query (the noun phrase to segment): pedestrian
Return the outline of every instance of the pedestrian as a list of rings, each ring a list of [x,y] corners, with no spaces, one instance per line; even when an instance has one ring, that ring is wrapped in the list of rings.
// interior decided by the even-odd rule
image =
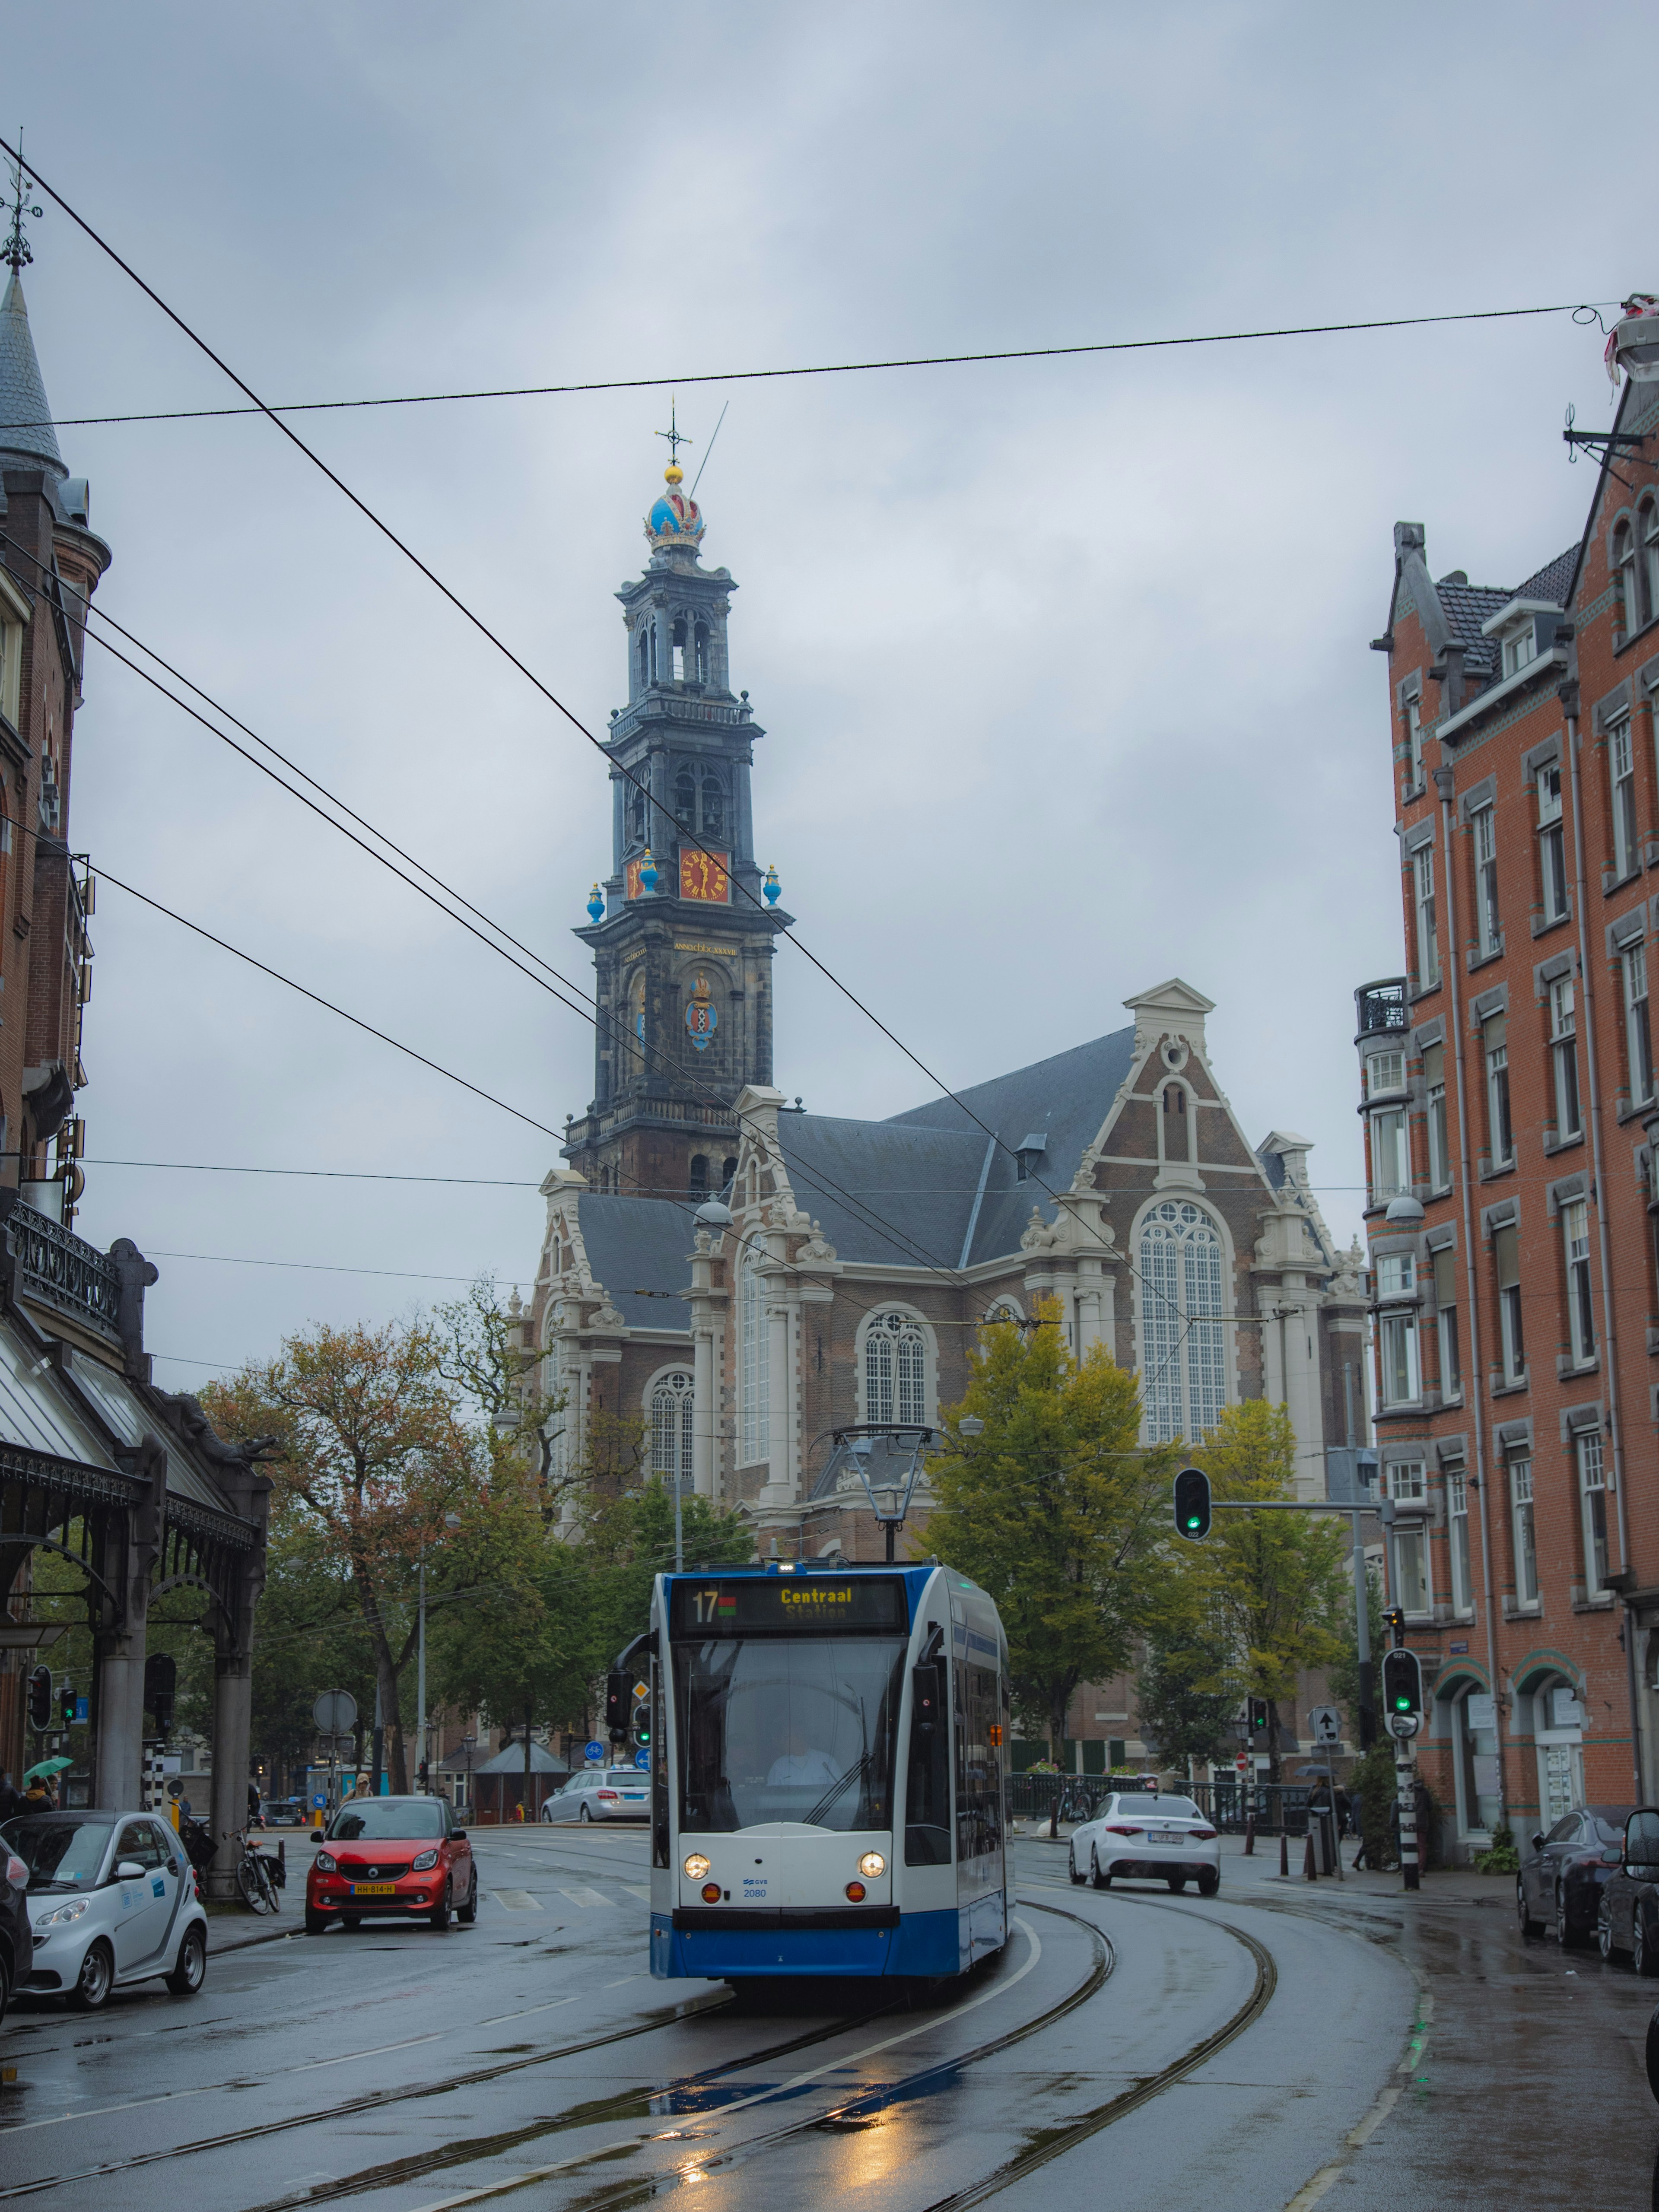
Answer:
[[[10,1771],[8,1770],[0,1774],[0,1824],[13,1818],[25,1809],[24,1796],[15,1787]]]
[[[515,1823],[522,1824],[526,1818],[525,1807],[521,1798],[514,1806],[513,1818]]]
[[[52,1810],[51,1796],[44,1778],[37,1775],[30,1782],[24,1794],[24,1809],[32,1814]]]
[[[359,1775],[348,1801],[369,1798],[374,1795],[369,1777]]]
[[[257,1784],[250,1778],[247,1786],[248,1826],[264,1828],[265,1823],[261,1805],[260,1793]]]
[[[1353,1819],[1352,1802],[1345,1788],[1339,1782],[1334,1793],[1339,1839],[1351,1832]]]

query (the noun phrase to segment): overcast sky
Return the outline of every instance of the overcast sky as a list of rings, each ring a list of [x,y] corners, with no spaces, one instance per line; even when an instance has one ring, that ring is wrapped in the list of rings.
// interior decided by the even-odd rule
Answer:
[[[755,771],[756,837],[808,945],[949,1082],[965,1085],[1121,1026],[1123,997],[1177,974],[1213,999],[1212,1061],[1253,1141],[1276,1126],[1308,1134],[1328,1218],[1345,1240],[1359,1220],[1352,989],[1401,965],[1382,629],[1396,518],[1425,522],[1432,569],[1510,586],[1577,537],[1594,479],[1559,437],[1566,404],[1592,428],[1610,416],[1599,333],[1553,318],[1080,359],[688,386],[691,373],[1598,300],[1659,283],[1640,129],[1620,185],[1606,81],[1651,72],[1656,19],[1638,7],[1198,5],[651,6],[81,4],[11,14],[3,113],[46,177],[268,398],[290,400],[592,379],[660,377],[652,390],[300,417],[314,446],[595,729],[626,694],[617,584],[640,569],[672,388],[696,472],[723,403],[731,406],[701,488],[708,563],[732,570],[732,669],[768,732]],[[63,429],[115,558],[98,603],[538,950],[585,981],[583,900],[610,859],[605,764],[267,423],[256,419]],[[148,1326],[160,1380],[187,1388],[313,1322],[394,1315],[486,1268],[528,1285],[555,1144],[106,889],[82,1102],[92,1158],[502,1178],[504,1189],[91,1167],[79,1229],[163,1255]],[[97,862],[554,1128],[592,1095],[592,1034],[92,647],[76,739],[71,840]],[[48,392],[60,418],[233,401],[235,393],[60,212],[47,213],[25,282]],[[776,1081],[818,1111],[880,1117],[926,1099],[927,1081],[786,946],[777,957]]]

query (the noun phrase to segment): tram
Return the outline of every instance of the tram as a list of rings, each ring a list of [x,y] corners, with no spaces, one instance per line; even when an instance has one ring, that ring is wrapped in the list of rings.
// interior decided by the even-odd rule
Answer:
[[[968,1578],[941,1565],[856,1566],[805,1560],[656,1577],[649,1631],[618,1664],[649,1674],[653,1724],[651,1968],[656,1978],[792,1976],[939,1977],[961,1974],[1006,1942],[1009,1899],[1004,1827],[1009,1705],[1006,1641],[992,1600]]]

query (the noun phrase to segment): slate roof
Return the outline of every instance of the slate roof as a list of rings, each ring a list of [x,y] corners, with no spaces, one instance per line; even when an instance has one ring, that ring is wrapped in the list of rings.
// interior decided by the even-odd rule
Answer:
[[[965,1228],[988,1148],[982,1133],[784,1112],[778,1116],[779,1139],[798,1206],[819,1223],[842,1260],[954,1269],[959,1263]]]
[[[18,271],[13,270],[0,307],[0,450],[48,463],[60,475],[65,472],[35,351]]]
[[[678,1205],[651,1199],[595,1194],[584,1196],[580,1207],[580,1224],[591,1271],[630,1328],[688,1332],[690,1313],[682,1293],[688,1282],[694,1226],[686,1211]],[[639,1296],[640,1291],[674,1293],[670,1296]]]
[[[1526,599],[1538,599],[1565,608],[1566,593],[1571,584],[1579,553],[1579,546],[1576,542],[1516,588],[1513,597]]]

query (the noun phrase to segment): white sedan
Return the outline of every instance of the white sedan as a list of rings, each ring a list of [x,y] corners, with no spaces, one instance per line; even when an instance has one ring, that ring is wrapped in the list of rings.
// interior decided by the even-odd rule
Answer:
[[[574,1821],[585,1824],[603,1820],[648,1820],[650,1808],[649,1775],[628,1768],[592,1768],[574,1774],[562,1788],[546,1801],[540,1812],[541,1821],[552,1823]]]
[[[1109,1795],[1093,1819],[1077,1826],[1071,1838],[1069,1869],[1072,1882],[1105,1888],[1115,1879],[1164,1880],[1172,1892],[1181,1892],[1192,1879],[1201,1896],[1214,1896],[1220,1886],[1218,1832],[1192,1800],[1182,1796],[1138,1792]]]
[[[175,1995],[195,1995],[205,1976],[207,1920],[187,1856],[168,1823],[150,1815],[88,1810],[21,1815],[6,1824],[0,1836],[27,1868],[27,1906],[33,1930],[33,1967],[21,1984],[22,1991],[64,1996],[79,2009],[96,2009],[118,1988],[161,1978]]]

